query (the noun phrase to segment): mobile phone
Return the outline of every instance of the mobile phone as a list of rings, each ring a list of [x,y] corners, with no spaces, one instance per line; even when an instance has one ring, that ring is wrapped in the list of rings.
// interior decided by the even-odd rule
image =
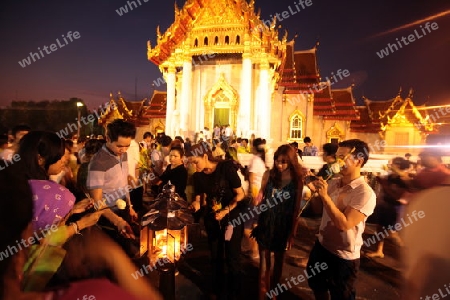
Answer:
[[[319,180],[319,177],[312,175],[308,176],[305,179],[305,183],[308,184],[314,181]]]

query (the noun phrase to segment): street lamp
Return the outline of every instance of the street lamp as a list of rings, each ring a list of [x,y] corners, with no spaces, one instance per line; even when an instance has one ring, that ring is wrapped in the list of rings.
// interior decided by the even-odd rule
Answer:
[[[77,105],[78,117],[77,135],[78,139],[80,136],[80,129],[81,125],[80,121],[81,115],[81,107],[82,107],[85,105],[81,102],[77,102],[76,105]]]

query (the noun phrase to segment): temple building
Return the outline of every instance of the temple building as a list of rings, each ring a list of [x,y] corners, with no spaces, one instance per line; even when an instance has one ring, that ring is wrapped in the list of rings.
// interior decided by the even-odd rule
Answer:
[[[439,125],[433,118],[431,109],[414,106],[412,91],[403,99],[400,91],[394,98],[383,101],[375,101],[364,98],[364,106],[357,106],[353,93],[353,86],[333,90],[333,77],[322,79],[317,59],[318,43],[309,49],[295,50],[295,40],[287,41],[287,32],[281,39],[276,24],[276,18],[271,22],[261,20],[259,13],[255,12],[255,1],[237,0],[187,0],[181,9],[175,3],[175,15],[173,24],[162,34],[158,27],[156,43],[149,41],[147,47],[148,60],[158,66],[163,76],[158,80],[166,83],[167,91],[154,91],[151,99],[134,103],[124,100],[119,93],[117,101],[110,96],[117,106],[117,112],[110,110],[102,116],[104,124],[109,119],[119,117],[128,119],[138,125],[138,138],[144,131],[163,132],[173,137],[177,135],[191,138],[205,127],[212,128],[216,125],[230,125],[237,137],[249,138],[251,134],[266,139],[272,147],[288,142],[297,141],[301,146],[304,137],[309,136],[318,147],[328,142],[337,142],[352,138],[359,138],[368,142],[372,153],[394,153],[417,152],[413,145],[423,145],[428,134],[437,132]],[[349,70],[338,70],[342,74],[349,76]]]
[[[417,154],[421,150],[420,146],[425,144],[428,136],[439,132],[439,128],[442,122],[434,117],[436,108],[421,106],[415,106],[413,99],[413,89],[410,90],[406,98],[402,98],[400,89],[397,96],[385,101],[374,101],[364,97],[365,106],[357,106],[360,116],[360,120],[351,122],[350,131],[356,138],[360,138],[374,144],[378,141],[383,141],[382,153],[410,153]]]
[[[272,139],[271,132],[273,113],[273,94],[280,75],[280,69],[286,53],[286,36],[280,40],[275,21],[264,23],[255,11],[254,1],[236,0],[220,0],[216,1],[196,0],[187,0],[182,8],[175,7],[175,20],[163,35],[157,29],[157,39],[155,47],[148,41],[148,60],[160,67],[167,85],[166,135],[192,136],[205,127],[213,128],[215,124],[222,125],[229,124],[237,136],[248,137],[253,133],[269,140]]]

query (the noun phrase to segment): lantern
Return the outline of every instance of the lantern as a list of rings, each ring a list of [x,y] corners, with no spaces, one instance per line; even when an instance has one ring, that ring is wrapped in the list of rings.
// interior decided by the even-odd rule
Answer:
[[[185,253],[190,250],[187,242],[188,236],[187,225],[192,224],[194,220],[192,213],[188,208],[188,203],[175,192],[175,187],[169,183],[164,186],[163,190],[149,207],[150,209],[142,218],[141,223],[140,246],[140,252],[141,256],[147,255],[151,267],[160,271],[160,289],[165,299],[174,299],[175,293],[175,281],[174,277],[175,271],[175,264],[181,257]]]

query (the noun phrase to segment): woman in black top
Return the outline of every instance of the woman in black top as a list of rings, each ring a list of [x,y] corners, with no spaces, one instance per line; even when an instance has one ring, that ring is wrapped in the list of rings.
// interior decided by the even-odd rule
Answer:
[[[169,155],[169,159],[170,163],[165,170],[161,176],[159,176],[160,181],[158,183],[159,188],[159,192],[161,192],[164,185],[170,181],[171,184],[175,186],[175,191],[179,196],[185,200],[188,200],[185,192],[187,183],[188,175],[187,169],[185,167],[183,162],[184,150],[180,147],[171,147]]]
[[[213,293],[218,296],[222,294],[225,289],[231,299],[238,296],[240,288],[240,280],[241,266],[240,262],[241,250],[241,242],[243,235],[243,224],[245,220],[240,220],[238,202],[244,198],[244,192],[235,166],[232,160],[222,160],[222,158],[215,156],[207,143],[203,143],[192,146],[191,151],[186,155],[191,156],[189,161],[196,166],[196,172],[193,176],[194,188],[194,199],[193,206],[197,210],[203,205],[205,210],[204,221],[211,253]],[[226,280],[224,274],[224,264],[226,264],[228,272]],[[225,281],[229,284],[226,288],[223,286]]]

